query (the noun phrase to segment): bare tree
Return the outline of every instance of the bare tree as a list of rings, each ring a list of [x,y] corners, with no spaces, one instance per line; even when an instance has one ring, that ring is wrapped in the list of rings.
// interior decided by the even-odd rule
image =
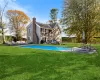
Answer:
[[[6,8],[9,2],[7,1],[9,0],[3,0],[4,2],[4,6],[2,8],[0,4],[0,25],[2,36],[2,40],[3,44],[5,44],[4,37],[4,26],[3,19],[5,11]]]

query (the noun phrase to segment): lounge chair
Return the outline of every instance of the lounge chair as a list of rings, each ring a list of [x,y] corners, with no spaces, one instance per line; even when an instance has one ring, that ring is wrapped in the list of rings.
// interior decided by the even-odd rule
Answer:
[[[94,53],[98,51],[94,48],[90,46],[83,46],[79,48],[78,47],[74,48],[73,47],[73,51],[81,53]]]

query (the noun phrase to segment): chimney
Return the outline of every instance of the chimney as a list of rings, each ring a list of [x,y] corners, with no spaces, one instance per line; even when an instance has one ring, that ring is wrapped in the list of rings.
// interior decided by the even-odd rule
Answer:
[[[34,16],[33,21],[33,43],[35,44],[37,42],[36,35],[36,18]]]
[[[33,32],[35,30],[36,32],[36,18],[34,16],[33,21]]]

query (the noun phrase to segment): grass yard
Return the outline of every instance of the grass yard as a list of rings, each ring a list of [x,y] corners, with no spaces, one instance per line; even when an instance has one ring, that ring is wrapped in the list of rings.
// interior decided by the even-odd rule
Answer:
[[[100,55],[97,56],[96,54],[88,55],[90,54],[77,54],[68,52],[64,52],[48,51],[32,49],[21,48],[17,47],[4,46],[0,46],[0,80],[100,80]],[[67,44],[63,46],[68,46],[70,47],[74,46],[78,46],[81,44]],[[98,50],[98,54],[100,54],[100,44],[96,45],[94,45]]]

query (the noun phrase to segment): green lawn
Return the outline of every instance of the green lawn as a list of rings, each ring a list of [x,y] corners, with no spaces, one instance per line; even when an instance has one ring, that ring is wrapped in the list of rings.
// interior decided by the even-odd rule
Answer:
[[[88,54],[78,54],[66,52],[47,51],[41,50],[31,49],[27,49],[16,47],[4,46],[0,46],[0,80],[100,80],[100,55],[93,54],[92,55]],[[68,44],[63,46],[67,46],[71,47],[74,46],[78,46],[81,44]],[[93,45],[98,49],[98,53],[100,54],[100,44],[96,45]]]

